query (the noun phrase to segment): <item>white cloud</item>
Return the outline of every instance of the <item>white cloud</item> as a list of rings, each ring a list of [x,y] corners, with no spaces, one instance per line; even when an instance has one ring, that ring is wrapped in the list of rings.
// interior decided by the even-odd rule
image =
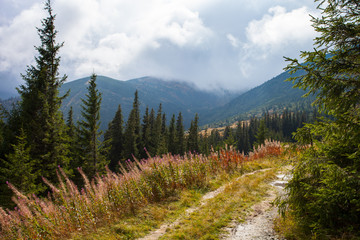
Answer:
[[[246,36],[246,41],[242,45],[242,50],[240,54],[240,59],[239,63],[242,75],[247,78],[251,77],[253,78],[258,75],[259,69],[270,72],[274,69],[278,69],[274,74],[280,73],[281,69],[285,66],[285,62],[279,60],[283,60],[283,56],[297,57],[300,50],[308,50],[312,45],[316,33],[311,25],[310,14],[316,16],[317,12],[309,10],[306,6],[289,11],[284,7],[280,6],[270,7],[266,14],[259,20],[251,20],[245,30]]]
[[[309,16],[310,12],[308,8],[304,7],[287,12],[285,8],[280,6],[269,8],[269,14],[267,14],[260,20],[255,20],[251,21],[246,29],[246,34],[250,45],[265,48],[273,48],[277,49],[280,47],[284,47],[284,44],[288,44],[292,41],[301,42],[314,38],[315,34],[310,21],[311,17]]]
[[[226,36],[232,46],[235,48],[239,47],[239,40],[231,34],[227,34]]]
[[[242,88],[257,85],[281,72],[284,62],[282,56],[290,56],[311,46],[314,33],[310,25],[308,13],[312,13],[313,0],[255,0],[251,1],[243,0],[69,0],[52,0],[54,12],[57,16],[55,25],[59,33],[57,37],[58,42],[65,42],[64,47],[60,49],[61,63],[61,72],[69,75],[69,80],[88,75],[94,71],[98,74],[124,80],[147,75],[181,79],[194,82],[205,88],[220,86],[226,88]],[[25,71],[26,65],[33,64],[33,59],[36,52],[33,46],[39,46],[39,40],[35,27],[41,27],[40,20],[47,15],[40,0],[0,0],[5,2],[1,7],[0,13],[8,12],[0,20],[0,72],[7,70],[17,76]]]
[[[74,71],[76,76],[83,76],[94,70],[102,74],[113,76],[122,76],[122,70],[135,61],[145,50],[161,48],[161,41],[165,40],[178,47],[197,47],[202,44],[211,36],[211,30],[205,27],[197,12],[191,10],[185,6],[172,1],[160,0],[155,1],[139,0],[130,2],[124,0],[120,1],[100,0],[76,0],[58,0],[56,6],[58,10],[58,19],[61,24],[60,31],[63,35],[65,46],[62,51],[63,59],[70,59],[75,63],[71,67]]]
[[[34,53],[35,51],[33,46],[38,42],[37,30],[33,27],[36,25],[40,25],[40,18],[44,15],[42,11],[42,6],[38,4],[34,4],[30,9],[23,11],[8,24],[0,26],[0,71],[8,71],[14,69],[19,70],[19,68],[23,69],[26,65],[34,61]]]

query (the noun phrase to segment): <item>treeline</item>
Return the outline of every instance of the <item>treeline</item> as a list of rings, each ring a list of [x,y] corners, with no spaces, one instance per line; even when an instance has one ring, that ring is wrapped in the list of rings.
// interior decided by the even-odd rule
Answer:
[[[34,105],[32,114],[24,115],[27,105],[31,106],[23,92],[22,100],[18,105],[14,105],[11,112],[1,111],[0,126],[0,137],[1,143],[0,154],[1,190],[2,199],[0,204],[7,205],[10,201],[11,193],[4,182],[10,182],[23,192],[40,194],[45,193],[46,188],[43,182],[43,177],[52,182],[56,182],[56,171],[59,166],[79,185],[83,184],[80,175],[76,169],[81,168],[88,177],[92,178],[96,174],[104,172],[106,167],[115,172],[119,171],[119,163],[126,167],[128,161],[169,153],[182,155],[188,151],[199,151],[198,134],[198,118],[196,114],[187,135],[184,128],[182,115],[180,111],[178,116],[173,115],[168,126],[166,116],[162,109],[161,103],[157,111],[147,108],[141,120],[140,116],[138,91],[135,92],[133,107],[125,123],[120,106],[104,134],[100,129],[100,107],[102,98],[96,84],[96,75],[93,74],[88,83],[88,92],[82,100],[82,119],[75,123],[73,119],[73,111],[71,107],[65,121],[60,111],[48,118],[48,114],[38,116]],[[34,91],[32,99],[41,98]],[[39,107],[41,114],[46,105]],[[45,125],[51,120],[53,125]]]
[[[225,147],[226,145],[236,147],[237,150],[246,154],[250,152],[255,147],[264,143],[266,139],[270,139],[285,142],[293,142],[294,140],[292,134],[295,131],[306,123],[310,123],[318,118],[318,112],[315,108],[313,111],[300,110],[293,112],[286,109],[280,114],[276,113],[270,114],[269,111],[264,112],[262,118],[252,117],[247,121],[239,121],[234,129],[229,125],[225,127],[224,131],[214,129],[210,131],[206,129],[203,134],[199,135],[200,148],[202,153],[208,154],[211,148],[217,149]]]

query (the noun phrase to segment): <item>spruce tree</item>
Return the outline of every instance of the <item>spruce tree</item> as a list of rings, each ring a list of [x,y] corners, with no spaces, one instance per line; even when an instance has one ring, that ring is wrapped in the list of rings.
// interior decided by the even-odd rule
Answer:
[[[141,140],[142,146],[141,144],[142,149],[141,150],[141,158],[148,158],[147,153],[149,153],[151,142],[151,122],[150,120],[149,109],[147,105],[145,113],[143,117],[142,130],[142,136]],[[149,152],[146,152],[147,151]]]
[[[183,120],[181,112],[179,112],[176,124],[176,142],[177,148],[175,154],[179,154],[182,155],[185,153],[185,149],[186,145],[185,138],[183,122]]]
[[[20,129],[20,134],[17,138],[18,142],[12,145],[13,152],[6,156],[6,161],[2,160],[5,167],[0,170],[1,174],[1,181],[7,181],[14,185],[17,189],[24,193],[37,193],[42,190],[36,184],[36,180],[39,176],[40,170],[35,168],[35,162],[31,159],[30,154],[30,147],[28,146],[26,136],[23,130],[24,129]]]
[[[265,119],[262,119],[256,133],[256,141],[255,145],[258,146],[265,144],[265,141],[268,137],[268,130],[266,126]]]
[[[122,161],[123,160],[124,144],[123,122],[121,107],[119,104],[115,115],[113,119],[109,124],[108,129],[105,134],[104,141],[108,141],[109,146],[108,159],[110,161],[109,165],[109,169],[113,171],[118,171],[119,168],[118,163]]]
[[[298,223],[309,233],[315,233],[317,238],[331,238],[329,234],[340,236],[351,233],[356,239],[360,234],[360,210],[359,206],[360,198],[360,100],[360,56],[359,52],[360,40],[360,4],[358,0],[324,0],[319,2],[318,8],[322,11],[322,16],[312,20],[314,28],[319,34],[315,39],[314,51],[303,51],[301,56],[305,63],[301,63],[296,59],[286,59],[291,62],[286,69],[293,73],[302,72],[300,76],[291,78],[297,87],[307,90],[307,96],[316,94],[316,100],[314,104],[323,112],[332,116],[332,118],[306,125],[296,133],[295,138],[299,140],[308,139],[309,132],[315,140],[313,146],[303,156],[293,171],[293,177],[288,184],[289,196],[280,206],[289,206]]]
[[[188,142],[187,149],[188,151],[193,152],[199,152],[199,147],[198,130],[198,114],[196,114],[194,119],[195,120],[191,121],[191,125],[189,131],[188,139],[187,144]]]
[[[133,103],[133,107],[129,115],[126,125],[124,141],[125,141],[124,156],[124,157],[128,159],[132,159],[132,155],[133,156],[137,158],[139,157],[139,147],[141,138],[140,137],[140,113],[139,106],[138,91],[136,90],[134,99]]]
[[[176,141],[177,143],[176,136],[177,138],[176,133],[175,118],[175,114],[173,114],[171,119],[170,122],[169,129],[168,146],[168,150],[169,152],[174,154],[177,153],[177,148]]]
[[[56,180],[56,169],[59,164],[65,168],[68,164],[67,156],[68,148],[65,131],[66,130],[62,114],[60,110],[61,103],[66,95],[59,97],[59,89],[66,79],[66,75],[59,79],[59,71],[60,58],[57,54],[64,43],[59,44],[55,41],[57,33],[54,24],[55,16],[53,13],[50,0],[45,2],[45,9],[49,15],[42,20],[42,27],[37,30],[42,44],[36,48],[38,55],[35,59],[37,65],[28,67],[25,74],[21,75],[25,82],[17,89],[21,97],[19,112],[22,126],[26,135],[27,144],[30,148],[29,156],[31,161],[35,161],[34,166],[40,170],[40,175],[47,178],[51,181]],[[41,178],[37,178],[37,184],[42,183]]]
[[[86,99],[82,99],[82,110],[81,114],[83,119],[78,123],[79,127],[79,135],[82,151],[82,163],[84,170],[89,176],[93,176],[96,172],[103,170],[106,164],[105,163],[103,156],[100,155],[100,137],[102,133],[99,129],[100,125],[100,109],[102,97],[100,92],[98,91],[96,83],[96,76],[97,75],[93,74],[90,79],[88,83],[88,92],[86,95]]]

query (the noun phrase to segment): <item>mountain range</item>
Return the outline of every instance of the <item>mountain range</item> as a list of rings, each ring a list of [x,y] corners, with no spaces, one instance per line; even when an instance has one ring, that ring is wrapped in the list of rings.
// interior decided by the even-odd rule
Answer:
[[[157,111],[161,102],[163,112],[166,113],[168,120],[171,118],[172,114],[178,115],[180,111],[183,117],[185,126],[189,126],[190,121],[195,118],[195,113],[202,114],[218,106],[222,106],[238,95],[238,93],[225,92],[217,93],[199,90],[193,85],[185,82],[175,81],[166,81],[158,78],[150,77],[144,77],[125,81],[121,81],[102,76],[98,76],[96,81],[98,90],[102,93],[102,99],[100,115],[102,120],[101,129],[105,129],[114,116],[118,106],[120,103],[122,110],[122,114],[126,120],[132,108],[135,91],[138,91],[140,106],[140,113],[145,113],[146,107],[152,108]],[[60,95],[64,94],[70,89],[70,95],[63,101],[62,110],[66,114],[72,105],[74,113],[74,119],[79,120],[81,116],[81,100],[87,93],[87,85],[90,78],[86,77],[81,79],[66,83],[60,88]]]
[[[292,88],[293,83],[284,81],[291,76],[288,72],[284,72],[263,84],[244,93],[226,91],[212,92],[201,90],[189,83],[177,81],[166,81],[162,79],[153,77],[144,77],[126,81],[122,81],[102,76],[98,76],[96,81],[98,90],[102,93],[101,116],[101,129],[105,130],[108,124],[113,118],[119,104],[121,105],[123,117],[126,120],[131,110],[135,91],[138,90],[141,114],[145,113],[145,107],[153,108],[157,112],[160,102],[162,105],[162,109],[169,121],[173,113],[177,116],[180,111],[183,115],[185,127],[188,127],[195,114],[199,113],[200,125],[219,123],[229,123],[259,113],[265,109],[269,110],[280,110],[285,107],[302,103],[310,99],[305,100],[301,97],[305,92],[302,90]],[[62,105],[65,118],[71,106],[73,107],[75,121],[81,119],[81,99],[86,99],[88,80],[89,82],[90,76],[63,84],[60,90],[60,95],[63,95],[70,90],[69,96],[65,98]],[[13,102],[15,99],[0,102],[5,106],[9,106],[9,102]]]

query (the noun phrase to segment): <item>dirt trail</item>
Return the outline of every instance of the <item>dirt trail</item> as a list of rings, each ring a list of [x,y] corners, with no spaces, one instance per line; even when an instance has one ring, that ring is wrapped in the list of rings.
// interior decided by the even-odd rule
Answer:
[[[170,229],[176,227],[180,222],[180,221],[188,216],[192,213],[198,210],[202,206],[206,203],[206,201],[215,197],[219,194],[222,193],[228,184],[204,195],[201,200],[199,206],[187,209],[184,214],[184,215],[179,218],[173,222],[171,223],[166,223],[162,225],[156,230],[149,233],[148,235],[143,238],[139,239],[140,240],[155,240],[160,238],[160,237],[166,233],[167,229]],[[258,170],[250,173],[246,173],[233,181],[236,181],[246,176],[254,174],[259,172],[266,171],[267,171],[273,168],[267,168],[269,169],[264,169]]]
[[[288,179],[288,175],[278,174],[278,179],[272,182],[272,184],[276,189],[269,190],[268,195],[262,202],[256,204],[252,207],[253,211],[247,218],[245,223],[238,224],[234,227],[228,229],[229,233],[229,236],[222,238],[228,240],[255,240],[253,239],[262,240],[276,240],[281,239],[276,234],[273,229],[273,219],[278,215],[277,208],[272,205],[272,203],[279,194],[283,194],[284,192],[283,188],[286,183]]]

